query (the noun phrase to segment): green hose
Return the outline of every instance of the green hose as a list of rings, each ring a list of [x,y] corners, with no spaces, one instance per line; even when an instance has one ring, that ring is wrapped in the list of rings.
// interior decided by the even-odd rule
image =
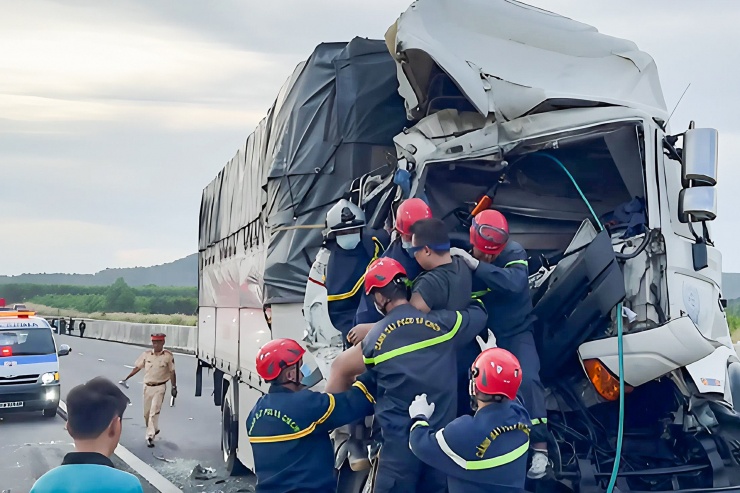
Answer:
[[[616,316],[617,322],[618,352],[619,380],[619,419],[615,461],[610,478],[606,493],[613,493],[616,483],[620,466],[623,443],[624,427],[624,364],[623,333],[622,304],[621,302],[616,306],[617,312]],[[540,152],[536,154],[554,161],[564,171],[571,181],[591,213],[601,232],[604,228],[592,207],[572,175],[561,161],[557,158],[547,153]]]

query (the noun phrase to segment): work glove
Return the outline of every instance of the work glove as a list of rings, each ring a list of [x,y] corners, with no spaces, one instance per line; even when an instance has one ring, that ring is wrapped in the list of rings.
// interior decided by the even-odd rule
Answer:
[[[475,271],[479,265],[479,261],[476,259],[469,253],[462,249],[456,247],[450,248],[450,254],[453,256],[457,256],[461,258],[471,270]]]
[[[171,396],[175,398],[176,398],[178,393],[177,391],[177,387],[173,386],[171,389]]]
[[[489,328],[488,331],[488,339],[484,342],[481,336],[476,336],[476,340],[482,352],[488,349],[495,348],[497,347],[496,340],[495,336]]]
[[[409,414],[412,419],[417,417],[422,416],[428,420],[432,416],[435,409],[435,403],[427,403],[427,394],[416,395],[414,400],[411,404],[409,408]]]

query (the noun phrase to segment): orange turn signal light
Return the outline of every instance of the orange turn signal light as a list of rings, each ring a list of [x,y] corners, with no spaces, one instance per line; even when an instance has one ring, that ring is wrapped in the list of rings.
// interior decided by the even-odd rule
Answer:
[[[596,391],[605,399],[612,401],[618,400],[620,391],[619,378],[613,375],[603,363],[597,359],[584,360],[584,366],[587,374]],[[626,395],[635,389],[625,383],[624,388]]]

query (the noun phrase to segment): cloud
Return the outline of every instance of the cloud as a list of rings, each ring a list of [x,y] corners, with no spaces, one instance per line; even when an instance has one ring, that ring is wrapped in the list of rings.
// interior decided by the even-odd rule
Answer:
[[[13,274],[47,272],[84,272],[91,273],[97,270],[93,266],[105,267],[114,259],[109,246],[127,242],[127,236],[124,230],[108,225],[91,223],[77,220],[53,220],[18,217],[0,217],[0,231],[3,231],[3,244],[0,266],[3,274]]]

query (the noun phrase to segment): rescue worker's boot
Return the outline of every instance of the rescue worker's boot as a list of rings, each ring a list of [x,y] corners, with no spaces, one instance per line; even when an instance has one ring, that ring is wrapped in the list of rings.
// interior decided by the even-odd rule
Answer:
[[[532,457],[532,462],[529,470],[526,476],[531,479],[541,479],[546,475],[546,471],[549,464],[549,458],[546,451],[534,450],[534,453]]]

